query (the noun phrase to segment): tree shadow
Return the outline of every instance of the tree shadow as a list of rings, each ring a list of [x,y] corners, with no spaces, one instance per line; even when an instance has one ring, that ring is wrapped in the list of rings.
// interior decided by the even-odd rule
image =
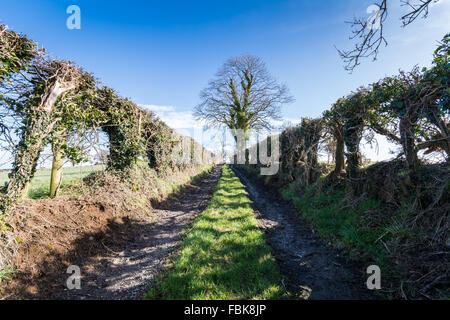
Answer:
[[[138,299],[142,297],[156,273],[161,270],[167,257],[176,246],[182,232],[204,208],[212,194],[213,189],[220,175],[220,168],[216,168],[211,174],[205,173],[173,194],[176,200],[171,197],[159,203],[155,203],[157,208],[170,208],[163,211],[159,210],[156,216],[144,221],[127,217],[108,218],[102,229],[96,232],[83,233],[68,245],[71,248],[63,252],[51,252],[39,262],[38,272],[24,272],[18,271],[3,291],[3,296],[15,299]],[[68,290],[67,281],[72,274],[66,272],[70,265],[80,266],[81,272],[81,289]]]

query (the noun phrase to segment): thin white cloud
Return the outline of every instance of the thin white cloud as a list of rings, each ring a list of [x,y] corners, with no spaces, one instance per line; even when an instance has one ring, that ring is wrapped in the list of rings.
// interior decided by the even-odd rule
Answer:
[[[155,113],[160,112],[170,112],[175,110],[176,109],[172,106],[167,106],[149,105],[140,105],[140,107],[141,107],[148,110],[155,112]]]
[[[443,5],[447,5],[450,4],[450,0],[440,0],[436,2],[434,2],[434,1],[430,3],[430,7],[435,7]]]
[[[410,25],[406,29],[402,28],[397,30],[395,34],[391,38],[391,43],[399,42],[404,45],[408,45],[409,46],[421,43],[426,39],[431,38],[437,41],[450,30],[450,19],[448,18],[450,15],[450,0],[440,0],[430,4],[428,16],[424,19],[423,15],[418,18]],[[409,12],[404,6],[397,4],[400,7],[397,7],[398,15],[402,15]]]
[[[281,129],[298,125],[301,123],[301,119],[299,119],[286,117],[279,120],[277,120],[271,121],[271,125],[276,129]]]
[[[165,106],[151,105],[141,104],[140,106],[145,109],[152,111],[164,122],[170,127],[175,130],[184,129],[191,129],[195,128],[199,129],[203,127],[203,124],[199,121],[195,120],[192,111],[176,111],[176,108],[172,106]]]
[[[168,125],[174,129],[184,129],[197,128],[201,128],[204,126],[201,122],[194,119],[192,112],[177,112],[173,111],[175,112],[170,112],[166,113],[163,115],[161,115],[161,119]]]

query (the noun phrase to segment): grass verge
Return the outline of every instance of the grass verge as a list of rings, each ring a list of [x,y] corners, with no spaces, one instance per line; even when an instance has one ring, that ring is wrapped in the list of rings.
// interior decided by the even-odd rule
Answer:
[[[309,187],[302,193],[298,191],[294,183],[281,190],[282,199],[291,201],[297,209],[301,212],[303,217],[317,230],[317,235],[339,249],[346,249],[351,257],[378,264],[381,268],[387,264],[387,253],[381,242],[377,240],[385,234],[386,230],[381,226],[375,226],[368,223],[364,218],[367,213],[380,207],[380,201],[369,199],[360,202],[352,206],[348,205],[345,201],[346,195],[344,190],[323,190],[319,193],[315,192],[314,185]]]
[[[194,222],[182,243],[178,253],[170,263],[170,267],[157,280],[154,286],[147,295],[146,299],[178,299],[185,300],[208,299],[212,300],[221,299],[227,300],[238,299],[280,299],[287,296],[282,284],[282,277],[270,252],[270,247],[266,244],[263,233],[259,229],[250,201],[246,194],[244,187],[228,166],[224,166],[222,174],[207,208]]]
[[[370,199],[359,200],[349,204],[346,189],[331,188],[322,188],[323,176],[315,183],[307,187],[301,186],[294,182],[287,184],[280,188],[280,194],[283,199],[292,203],[298,212],[315,230],[317,236],[332,246],[345,252],[350,259],[366,265],[378,265],[383,272],[384,282],[397,283],[404,277],[401,270],[390,261],[389,252],[385,246],[385,242],[396,236],[393,232],[393,224],[386,222],[391,220],[385,216],[385,221],[378,221],[372,217],[371,212],[380,212],[382,204],[380,200]],[[264,184],[268,183],[259,173],[258,169],[245,166],[238,167],[247,175],[261,179]],[[393,298],[391,289],[376,292],[384,298]]]

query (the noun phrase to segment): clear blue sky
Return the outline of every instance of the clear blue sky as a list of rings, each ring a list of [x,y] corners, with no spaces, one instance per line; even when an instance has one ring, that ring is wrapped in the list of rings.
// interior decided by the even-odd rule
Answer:
[[[148,0],[144,1],[27,0],[16,0],[2,2],[0,20],[14,30],[26,34],[46,48],[52,56],[74,61],[124,96],[140,104],[164,106],[173,106],[173,117],[186,117],[199,101],[198,94],[227,58],[245,53],[261,57],[266,63],[270,72],[279,80],[287,83],[297,102],[283,108],[285,118],[296,119],[306,116],[318,116],[338,98],[363,85],[373,82],[386,75],[393,75],[400,69],[410,69],[416,64],[428,66],[437,43],[450,28],[450,0],[441,0],[441,4],[433,6],[427,20],[420,19],[408,28],[400,28],[399,15],[406,9],[400,7],[400,0],[393,0],[386,30],[389,47],[381,51],[378,62],[367,61],[352,74],[347,73],[334,47],[349,48],[351,44],[348,39],[351,27],[343,22],[355,16],[369,17],[365,9],[375,1],[350,0],[292,1],[257,0],[161,1]],[[66,25],[66,7],[75,3],[81,8],[82,30],[67,30]]]

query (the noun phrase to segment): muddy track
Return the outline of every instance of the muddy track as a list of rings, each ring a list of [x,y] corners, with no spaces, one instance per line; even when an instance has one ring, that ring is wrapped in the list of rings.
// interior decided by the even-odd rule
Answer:
[[[66,290],[60,293],[59,299],[85,300],[90,299],[139,299],[144,296],[156,274],[161,271],[168,256],[176,247],[182,231],[193,221],[195,217],[205,209],[214,188],[221,174],[221,167],[217,167],[212,172],[195,184],[187,186],[178,196],[157,205],[152,213],[154,217],[153,223],[145,224],[138,227],[131,240],[119,247],[112,245],[108,246],[103,254],[89,259],[81,266],[82,272],[81,290]]]
[[[309,295],[309,299],[324,299],[328,300],[343,299],[347,300],[364,299],[374,299],[373,295],[365,286],[365,277],[363,268],[351,264],[342,259],[337,252],[329,248],[315,236],[313,231],[306,221],[300,217],[290,205],[276,199],[278,192],[274,190],[268,190],[245,176],[234,167],[234,171],[244,185],[254,205],[255,212],[261,228],[265,231],[267,240],[272,249],[273,254],[278,263],[281,272],[286,278],[286,286],[288,290],[304,297]]]

